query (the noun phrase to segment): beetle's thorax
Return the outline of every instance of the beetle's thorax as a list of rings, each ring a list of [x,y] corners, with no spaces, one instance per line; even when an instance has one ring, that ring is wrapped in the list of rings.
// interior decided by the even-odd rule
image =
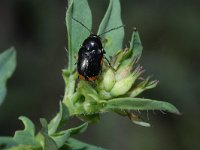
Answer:
[[[82,46],[87,50],[89,51],[94,50],[102,49],[102,45],[100,37],[94,34],[92,34],[86,39],[84,40],[86,41],[84,41]]]

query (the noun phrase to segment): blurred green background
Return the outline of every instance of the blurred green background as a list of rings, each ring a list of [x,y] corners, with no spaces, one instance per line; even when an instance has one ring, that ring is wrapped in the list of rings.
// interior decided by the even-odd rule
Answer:
[[[145,149],[154,150],[185,150],[189,149],[196,150],[200,150],[200,104],[199,97],[200,70],[199,66],[200,56],[200,14],[199,2],[195,0],[180,1],[152,0],[154,1],[142,0],[121,0],[122,12],[122,18],[125,25],[125,36],[124,46],[128,46],[133,28],[137,26],[144,48],[143,54],[140,62],[146,70],[145,76],[150,75],[161,81],[155,89],[146,92],[141,97],[164,100],[174,104],[183,113],[182,117],[170,114],[163,114],[160,112],[149,112],[149,121],[153,126],[150,128],[141,127],[133,124],[127,119],[111,113],[111,114],[102,115],[100,124],[91,125],[85,133],[76,137],[86,142],[115,150],[141,150]],[[17,60],[17,68],[13,76],[8,83],[8,94],[3,104],[0,108],[0,135],[13,135],[15,130],[23,128],[21,122],[17,120],[18,116],[23,115],[27,116],[33,120],[39,128],[39,117],[52,118],[58,110],[58,103],[62,98],[64,85],[61,74],[61,70],[66,66],[67,58],[66,53],[64,48],[67,44],[67,38],[65,22],[66,0],[0,0],[0,51],[3,51],[12,45],[16,47],[18,55]],[[108,6],[108,0],[88,0],[93,13],[93,29],[96,33],[99,24]],[[79,121],[74,118],[70,125],[76,125]],[[147,112],[142,112],[143,116],[147,120]]]

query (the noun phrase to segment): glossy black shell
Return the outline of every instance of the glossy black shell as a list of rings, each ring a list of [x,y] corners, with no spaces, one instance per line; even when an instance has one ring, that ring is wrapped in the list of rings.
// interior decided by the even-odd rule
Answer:
[[[82,76],[87,80],[90,78],[97,76],[98,76],[99,72],[100,74],[101,68],[101,64],[103,57],[103,55],[105,52],[102,46],[101,40],[99,36],[92,34],[86,39],[85,39],[80,49],[79,48],[78,57],[77,68],[78,74]]]

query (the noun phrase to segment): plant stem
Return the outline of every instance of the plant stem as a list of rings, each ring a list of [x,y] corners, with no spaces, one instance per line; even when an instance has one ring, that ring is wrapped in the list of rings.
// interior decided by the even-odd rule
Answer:
[[[75,79],[73,74],[71,74],[68,79],[68,81],[65,88],[65,92],[64,96],[63,101],[66,105],[68,107],[70,115],[73,111],[74,107],[72,99],[73,96],[75,91]]]

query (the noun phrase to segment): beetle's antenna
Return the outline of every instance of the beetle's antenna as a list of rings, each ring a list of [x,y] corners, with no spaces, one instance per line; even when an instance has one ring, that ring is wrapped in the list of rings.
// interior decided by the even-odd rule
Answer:
[[[72,19],[87,29],[90,33],[91,35],[92,33],[92,31],[81,22],[76,19],[73,17],[72,18]]]
[[[120,28],[125,26],[126,25],[123,25],[116,27],[106,31],[98,35],[99,36],[100,36],[107,33]]]

